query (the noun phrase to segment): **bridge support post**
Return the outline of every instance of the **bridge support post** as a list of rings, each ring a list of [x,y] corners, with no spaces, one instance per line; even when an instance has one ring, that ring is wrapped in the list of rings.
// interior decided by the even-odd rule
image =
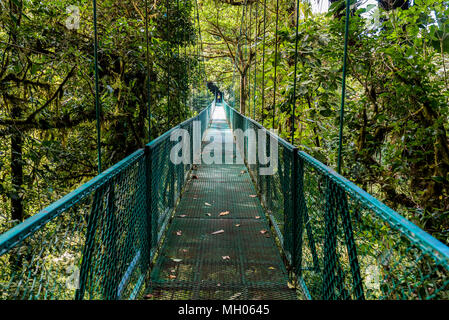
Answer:
[[[92,204],[88,220],[86,239],[83,250],[82,260],[80,270],[79,287],[76,291],[75,296],[75,300],[83,300],[85,292],[87,285],[89,275],[92,276],[90,273],[92,254],[94,248],[95,242],[95,237],[97,226],[102,205],[102,199],[104,191],[104,187],[101,187],[95,191],[92,201]]]
[[[170,160],[169,165],[169,177],[168,177],[170,181],[169,184],[169,194],[168,205],[170,209],[173,209],[174,208],[175,188],[175,167],[174,165]]]
[[[301,255],[300,240],[302,240],[302,232],[299,232],[302,224],[301,221],[301,213],[299,209],[299,192],[298,183],[299,169],[298,148],[294,148],[292,152],[291,179],[292,213],[292,221],[291,234],[292,246],[291,250],[292,258],[292,267],[295,274],[299,275],[301,267]]]
[[[153,239],[155,234],[157,235],[157,230],[154,230],[153,210],[152,198],[153,200],[152,193],[152,150],[149,146],[145,146],[145,164],[146,168],[145,173],[146,177],[145,182],[146,180],[146,192],[145,192],[147,220],[147,234],[149,247],[148,250],[149,253],[147,259],[149,260],[146,262],[150,263],[151,258],[151,254],[153,247],[155,244],[155,239]]]
[[[268,208],[272,208],[272,204],[271,187],[271,183],[272,179],[270,178],[273,176],[269,175],[266,175],[265,178],[265,189],[266,195],[265,202],[266,200],[266,205]],[[271,150],[271,138],[270,136],[267,140],[266,138],[266,151]],[[272,156],[270,152],[270,160]]]
[[[336,298],[335,292],[336,280],[336,276],[335,274],[337,262],[336,250],[337,240],[337,218],[334,211],[332,200],[333,195],[331,188],[332,183],[329,178],[326,178],[326,206],[324,214],[325,228],[324,251],[323,280],[323,300],[335,300]]]
[[[118,224],[115,212],[115,188],[112,180],[109,184],[106,211],[106,218],[102,228],[107,227],[108,232],[102,234],[102,242],[106,249],[104,254],[108,271],[103,277],[103,298],[109,300],[116,300],[118,297],[118,281],[119,277],[118,273],[117,238],[118,238],[117,231]],[[129,231],[127,236],[131,235]]]
[[[303,159],[299,157],[298,150],[295,150],[294,159],[296,175],[297,175],[293,182],[296,186],[297,207],[294,213],[295,220],[296,224],[294,237],[296,246],[295,248],[296,260],[295,259],[296,267],[296,274],[299,278],[302,274],[302,254],[303,240],[304,220],[307,209],[304,194],[304,163]]]
[[[353,282],[353,292],[356,299],[363,300],[365,299],[363,289],[362,281],[360,273],[360,268],[358,260],[357,249],[354,239],[353,231],[346,193],[340,186],[338,186],[337,197],[341,201],[339,205],[340,206],[340,210],[344,232],[347,251],[349,256],[351,273]]]

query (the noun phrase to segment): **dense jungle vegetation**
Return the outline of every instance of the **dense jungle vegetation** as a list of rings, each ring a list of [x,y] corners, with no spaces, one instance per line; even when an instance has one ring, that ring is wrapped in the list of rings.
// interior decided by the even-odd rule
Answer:
[[[97,141],[94,72],[93,1],[53,0],[46,1],[9,0],[0,2],[0,176],[0,232],[30,216],[97,174]],[[203,65],[199,61],[198,10],[193,1],[175,2],[177,0],[148,2],[147,11],[143,1],[127,0],[123,1],[101,1],[97,2],[98,26],[98,57],[102,163],[102,170],[106,169],[148,142],[148,104],[151,104],[151,140],[203,108],[203,102],[212,100],[213,96],[207,94]],[[145,21],[148,13],[148,65],[146,61],[146,35]]]
[[[444,242],[449,242],[449,190],[448,89],[447,54],[449,49],[448,18],[449,9],[447,1],[417,0],[413,1],[352,1],[348,43],[347,92],[344,121],[343,169],[342,174]],[[291,140],[293,100],[295,105],[294,143],[330,167],[336,168],[337,160],[344,37],[344,1],[331,1],[329,9],[319,14],[317,2],[301,2],[299,9],[298,55],[296,96],[293,97],[295,58],[296,7],[294,1],[279,1],[277,10],[276,1],[267,1],[265,25],[263,3],[248,0],[249,9],[245,11],[236,1],[215,2],[210,10],[205,10],[201,23],[206,34],[205,45],[206,67],[215,82],[224,84],[231,102],[235,96],[235,106],[267,127],[277,129],[282,137]],[[279,31],[276,36],[276,19]]]
[[[296,1],[230,0],[149,0],[149,68],[146,63],[145,11],[144,0],[99,0],[98,4],[99,66],[101,113],[101,142],[103,170],[148,142],[148,103],[152,111],[152,139],[193,115],[213,97],[206,89],[207,80],[218,85],[230,103],[268,128],[275,129],[289,141],[294,127],[293,143],[334,169],[337,159],[344,36],[344,0],[332,0],[328,10],[316,10],[322,2],[300,2],[296,97],[293,93],[295,61]],[[393,0],[365,1],[352,1],[348,47],[347,92],[344,122],[343,175],[392,207],[445,243],[449,241],[449,175],[448,102],[449,2],[441,0]],[[5,231],[97,174],[96,120],[93,57],[93,29],[92,0],[0,0],[0,232]],[[296,103],[295,126],[291,122],[292,104]]]

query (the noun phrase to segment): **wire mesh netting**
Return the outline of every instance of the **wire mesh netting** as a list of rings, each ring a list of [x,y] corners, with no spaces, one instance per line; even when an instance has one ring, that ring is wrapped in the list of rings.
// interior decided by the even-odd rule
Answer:
[[[141,296],[149,278],[150,261],[164,230],[184,183],[188,167],[182,165],[170,166],[169,155],[171,146],[175,142],[170,141],[171,132],[182,127],[191,132],[194,121],[200,121],[205,127],[208,122],[213,106],[211,105],[199,115],[174,128],[148,145],[144,150],[139,150],[66,196],[0,236],[0,299],[133,299]]]
[[[90,299],[131,297],[133,287],[138,291],[142,281],[137,275],[145,274],[149,260],[145,195],[146,191],[144,153],[141,149],[91,181],[1,236],[0,247],[0,281],[2,299],[72,299],[76,296]]]
[[[306,297],[313,299],[449,299],[449,248],[320,162],[276,136],[270,133],[278,145],[278,166],[273,175],[266,176],[259,174],[260,162],[249,166],[251,175],[281,243],[284,254],[295,273]],[[233,130],[264,129],[261,125],[239,113],[225,103],[225,111]],[[248,151],[250,147],[246,139],[239,146],[244,152],[246,162],[248,159]],[[255,136],[256,146],[262,146]]]
[[[231,132],[226,122],[223,108],[219,105],[206,135],[206,141],[210,139],[220,147],[223,143],[225,152],[220,155],[215,153],[219,148],[213,149],[212,154],[217,157],[219,163],[203,163],[193,170],[195,178],[188,181],[173,220],[169,227],[165,241],[152,272],[150,292],[157,299],[296,299],[296,293],[287,286],[288,276],[272,234],[246,168],[238,152]],[[227,156],[234,164],[224,163]],[[205,146],[203,153],[208,152]]]
[[[300,209],[307,232],[303,234],[302,274],[312,296],[333,299],[363,298],[370,299],[449,299],[449,287],[448,248],[361,190],[345,181],[335,174],[329,173],[324,166],[317,163],[304,153],[299,153],[300,182],[299,193],[302,185],[304,196]],[[320,244],[311,248],[310,243]]]

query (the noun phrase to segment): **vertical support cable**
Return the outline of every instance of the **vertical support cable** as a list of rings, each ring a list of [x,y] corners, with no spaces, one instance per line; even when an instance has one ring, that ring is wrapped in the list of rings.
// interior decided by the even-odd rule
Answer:
[[[273,87],[274,91],[273,96],[273,105],[272,124],[272,128],[275,129],[275,118],[276,100],[277,82],[277,78],[278,48],[278,33],[279,13],[279,0],[277,0],[276,3],[276,17],[275,38],[275,59],[274,70]]]
[[[340,175],[341,172],[342,156],[343,128],[344,120],[344,109],[346,90],[346,77],[347,57],[348,39],[349,27],[350,5],[350,0],[346,0],[346,16],[345,27],[344,50],[343,66],[342,85],[341,105],[340,116],[339,142],[338,158],[337,171]]]
[[[196,0],[195,0],[196,8],[196,15],[198,26],[199,38],[200,42],[200,46],[198,50],[202,49],[201,50],[201,55],[203,52],[203,43],[202,39],[200,22],[199,15],[198,1]],[[202,79],[205,83],[206,82],[205,73],[204,59],[202,59],[200,60],[204,63],[202,65],[203,69],[201,73],[201,63],[199,63],[199,71],[201,76],[202,74]],[[200,52],[198,52],[198,59],[200,59]]]
[[[241,18],[240,29],[239,39],[237,45],[235,57],[234,62],[235,66],[237,66],[237,57],[239,56],[239,52],[241,49],[241,43],[240,43],[243,32],[243,26],[244,18],[246,10],[247,0],[245,0],[245,5],[242,10],[242,14]],[[240,108],[241,110],[241,105],[242,103],[241,98],[243,95],[241,91],[242,91],[241,85],[240,86],[240,93],[239,98]],[[242,75],[243,69],[243,59],[241,62],[242,68],[241,70],[239,69],[240,74]],[[243,80],[242,82],[243,79],[240,79],[240,84],[242,84]],[[243,57],[243,52],[242,55]]]
[[[255,53],[254,78],[254,85],[253,92],[254,90],[253,97],[253,119],[256,120],[256,96],[257,76],[257,48],[258,40],[257,42],[258,30],[258,6],[259,2],[257,0],[256,2],[256,9],[255,14],[256,18],[255,25]]]
[[[267,0],[264,0],[264,12],[263,17],[264,21],[263,32],[263,43],[262,72],[262,97],[261,114],[261,118],[262,126],[264,126],[264,117],[265,97],[265,57],[266,37],[266,12]]]
[[[148,249],[149,251],[147,257],[146,263],[148,264],[151,262],[153,245],[153,228],[156,221],[153,221],[153,213],[152,215],[153,209],[152,202],[153,198],[152,193],[152,148],[147,145],[144,150],[145,154],[145,173],[146,177],[145,182],[145,195],[147,215],[147,229],[146,227],[149,248]]]
[[[293,148],[292,155],[291,178],[291,184],[292,200],[291,198],[292,203],[291,208],[292,208],[291,217],[291,228],[290,232],[291,242],[291,255],[293,272],[300,274],[301,255],[299,250],[300,248],[299,243],[302,238],[302,232],[299,232],[300,225],[301,221],[301,213],[298,209],[299,199],[298,187],[299,179],[298,180],[299,167],[298,169],[299,163],[298,148]]]
[[[170,93],[171,71],[170,65],[171,53],[170,39],[169,30],[170,32],[169,23],[169,0],[167,0],[166,3],[166,17],[167,21],[166,25],[167,31],[166,29],[167,40],[166,38],[167,44],[167,57],[168,55],[167,64],[167,107],[168,121],[168,125],[170,128],[171,118],[171,114]]]
[[[248,54],[248,75],[249,76],[245,77],[245,82],[247,82],[248,94],[248,106],[245,110],[245,116],[247,112],[248,109],[248,116],[252,115],[251,114],[250,110],[251,106],[251,101],[250,97],[251,93],[251,89],[250,85],[251,83],[249,79],[250,79],[251,66],[251,57],[250,59],[251,53],[251,49],[250,47],[248,51],[248,17],[247,19],[248,10],[246,10],[245,17],[245,55],[247,55]],[[251,16],[252,6],[250,3],[249,17],[250,17],[249,21],[250,27],[250,31],[251,29]]]
[[[184,26],[183,31],[183,35],[182,44],[184,47],[184,55],[183,62],[184,72],[184,76],[186,80],[186,84],[189,84],[188,70],[187,63],[187,49],[188,39],[186,33],[186,29]],[[188,98],[188,90],[185,90],[183,96],[183,102],[187,105],[185,106],[190,107],[187,102]],[[187,0],[183,0],[183,9],[184,13],[185,13],[187,6]],[[184,22],[185,25],[188,22]],[[185,18],[184,15],[183,18]]]
[[[251,38],[252,34],[253,16],[252,11],[253,13],[253,6],[254,5],[250,4],[249,17],[249,30],[248,32],[248,27],[246,32],[247,42],[247,48],[249,48],[248,52],[249,52],[248,56],[249,60],[248,75],[248,117],[251,117],[251,64],[252,66],[251,59],[251,53],[252,43]]]
[[[293,90],[292,103],[293,103],[292,110],[291,121],[292,123],[291,142],[294,146],[295,121],[295,117],[296,97],[297,73],[298,50],[298,42],[299,20],[299,0],[297,0],[296,7],[297,5],[296,12],[296,24],[295,45],[295,53],[294,80]]]
[[[145,0],[145,26],[146,48],[146,61],[147,67],[146,65],[147,71],[147,99],[148,119],[148,123],[149,129],[148,133],[149,137],[149,143],[151,140],[151,116],[152,118],[151,111],[151,102],[150,95],[151,91],[150,84],[150,67],[149,48],[149,44],[148,11],[148,0]]]
[[[179,63],[180,59],[180,46],[179,29],[179,25],[177,25],[175,30],[176,34],[177,55],[176,58],[176,65]],[[176,86],[176,101],[175,105],[178,105],[179,107],[180,101],[180,95],[179,80],[180,82],[179,71],[177,75]],[[175,19],[179,19],[179,12],[180,8],[179,4],[179,0],[176,0],[176,4],[177,10],[176,14],[177,18]]]
[[[96,117],[97,139],[98,166],[98,171],[99,175],[102,171],[101,154],[101,128],[100,124],[101,110],[100,111],[101,106],[99,100],[99,87],[98,64],[98,42],[97,19],[97,7],[96,0],[93,0],[93,11],[94,33],[94,64],[95,72],[94,70],[95,76],[95,97]]]

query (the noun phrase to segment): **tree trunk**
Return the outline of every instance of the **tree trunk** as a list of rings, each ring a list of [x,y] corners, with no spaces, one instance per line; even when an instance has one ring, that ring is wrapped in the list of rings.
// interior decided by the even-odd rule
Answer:
[[[13,131],[11,138],[11,177],[13,190],[10,195],[11,203],[11,219],[15,221],[23,221],[24,216],[23,201],[22,203],[23,192],[22,188],[23,182],[23,140],[22,133],[17,129]],[[22,7],[22,1],[10,1],[10,15],[17,17],[17,21],[15,22],[15,26],[11,28],[11,37],[14,43],[17,43],[17,38],[18,28],[20,27]],[[12,119],[20,119],[22,115],[22,110],[20,105],[14,105],[11,110]]]
[[[24,213],[22,200],[23,194],[22,190],[23,180],[23,140],[22,135],[19,131],[14,131],[11,136],[11,174],[13,190],[10,195],[11,201],[11,216],[12,220],[24,221],[23,220]],[[22,113],[20,107],[15,106],[12,110],[12,115],[14,119],[19,119]]]

